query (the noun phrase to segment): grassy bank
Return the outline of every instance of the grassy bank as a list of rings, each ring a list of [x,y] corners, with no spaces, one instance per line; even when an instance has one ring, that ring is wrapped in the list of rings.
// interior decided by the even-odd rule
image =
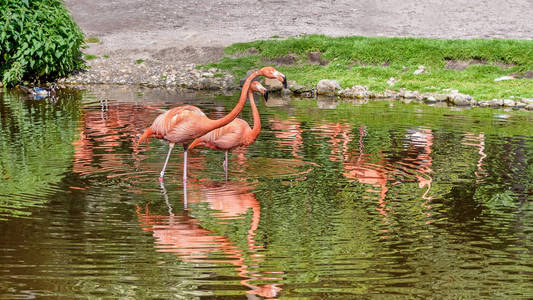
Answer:
[[[368,86],[372,91],[397,90],[401,88],[423,92],[440,92],[446,89],[456,89],[460,92],[471,95],[477,100],[486,100],[495,98],[520,97],[533,98],[533,40],[527,40],[480,39],[462,40],[447,40],[420,38],[346,37],[333,38],[321,35],[308,35],[284,40],[276,39],[235,44],[225,49],[227,56],[218,62],[206,66],[229,70],[239,78],[244,76],[247,70],[267,65],[274,65],[291,79],[306,86],[314,86],[320,79],[336,79],[344,89],[359,84]],[[496,82],[494,79],[511,75],[517,79]],[[417,75],[413,74],[421,65],[425,67],[425,72]],[[392,76],[397,80],[391,87],[387,82]]]

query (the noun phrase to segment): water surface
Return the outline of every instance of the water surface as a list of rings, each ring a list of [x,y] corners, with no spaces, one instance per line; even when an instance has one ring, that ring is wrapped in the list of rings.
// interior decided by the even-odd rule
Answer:
[[[397,102],[337,103],[327,99],[313,100],[275,98],[260,107],[263,132],[251,147],[231,153],[229,178],[226,183],[222,166],[224,153],[201,149],[191,151],[187,189],[182,185],[182,147],[175,147],[163,185],[156,180],[169,147],[163,141],[153,140],[134,155],[132,146],[144,128],[148,126],[160,110],[183,103],[195,104],[213,118],[222,116],[232,108],[238,96],[171,92],[166,90],[101,87],[87,91],[61,90],[56,100],[33,101],[12,90],[0,94],[0,299],[59,298],[192,299],[217,296],[227,298],[451,298],[494,298],[525,299],[533,297],[532,117],[530,113],[487,109],[463,110]],[[241,117],[251,123],[251,112],[247,105]]]

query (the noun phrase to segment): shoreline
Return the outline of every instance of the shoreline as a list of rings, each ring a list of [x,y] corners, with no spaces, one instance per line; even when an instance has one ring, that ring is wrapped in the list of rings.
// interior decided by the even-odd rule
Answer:
[[[237,5],[227,2],[213,2],[208,0],[171,2],[158,0],[148,3],[138,0],[120,0],[112,1],[96,0],[89,2],[66,0],[65,5],[86,37],[96,37],[97,43],[86,43],[89,47],[82,52],[95,58],[87,61],[89,70],[58,80],[62,85],[105,84],[136,85],[150,87],[163,87],[181,89],[233,91],[238,88],[235,77],[230,73],[216,69],[197,70],[196,66],[220,60],[224,55],[224,48],[235,43],[269,39],[273,37],[285,38],[308,34],[323,34],[331,36],[354,36],[421,37],[447,39],[496,38],[530,39],[533,31],[533,22],[528,21],[531,4],[526,0],[512,1],[508,0],[492,3],[479,0],[472,1],[465,7],[464,1],[452,0],[442,4],[426,4],[413,0],[394,2],[378,0],[357,2],[341,0],[326,4],[307,0],[292,2],[261,2],[246,0]],[[395,91],[386,95],[420,101],[446,103],[451,97],[429,95],[412,91]],[[345,88],[343,98],[352,93],[354,100],[358,97],[371,99],[383,97],[383,93],[356,88],[364,92],[358,94]],[[317,87],[304,87],[294,83],[292,93],[313,98]],[[460,103],[471,100],[465,95],[453,99],[467,99]]]

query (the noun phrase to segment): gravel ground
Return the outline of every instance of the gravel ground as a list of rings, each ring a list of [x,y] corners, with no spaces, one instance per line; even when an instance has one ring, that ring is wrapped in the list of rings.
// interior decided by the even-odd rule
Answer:
[[[403,36],[449,38],[508,38],[529,39],[533,38],[532,0],[502,0],[498,1],[478,0],[419,1],[415,0],[363,0],[357,1],[339,0],[321,1],[299,0],[287,1],[239,0],[182,0],[178,1],[162,0],[65,0],[66,5],[85,34],[99,38],[100,43],[91,43],[85,53],[95,55],[99,58],[88,61],[91,70],[68,78],[63,82],[72,83],[98,83],[143,84],[149,86],[179,86],[198,89],[227,88],[232,86],[233,77],[221,77],[217,69],[202,73],[194,69],[195,64],[219,60],[223,55],[223,48],[233,43],[269,38],[275,35],[283,38],[303,34],[319,33],[335,36],[353,35],[374,36]]]

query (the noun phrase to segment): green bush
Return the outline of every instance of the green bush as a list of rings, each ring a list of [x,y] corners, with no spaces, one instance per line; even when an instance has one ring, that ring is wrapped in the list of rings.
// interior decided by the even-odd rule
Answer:
[[[84,67],[80,48],[84,43],[84,37],[61,0],[0,0],[0,74],[2,81],[5,85],[14,85],[25,79],[34,81],[38,79],[53,79],[59,76],[65,76],[70,72]]]

